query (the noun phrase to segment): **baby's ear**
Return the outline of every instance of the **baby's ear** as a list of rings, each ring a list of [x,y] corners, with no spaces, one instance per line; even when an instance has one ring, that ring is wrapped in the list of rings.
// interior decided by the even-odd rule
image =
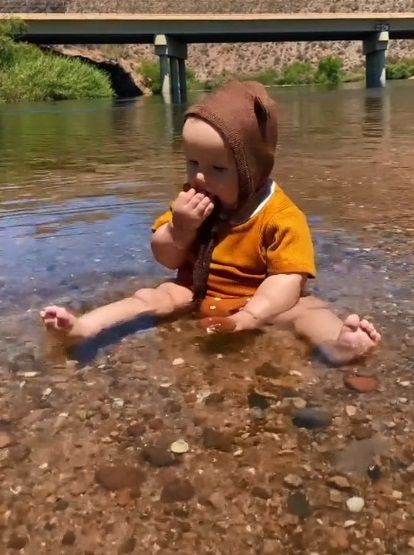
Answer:
[[[263,137],[266,135],[266,129],[268,118],[268,112],[261,98],[255,96],[254,101],[254,110],[255,114],[259,127],[261,133]]]

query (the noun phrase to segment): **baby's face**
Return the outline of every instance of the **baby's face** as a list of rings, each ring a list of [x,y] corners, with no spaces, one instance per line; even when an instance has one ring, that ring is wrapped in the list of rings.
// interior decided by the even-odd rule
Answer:
[[[191,187],[210,196],[214,202],[214,197],[218,198],[225,210],[232,210],[237,207],[238,195],[238,176],[236,164],[232,153],[219,133],[211,126],[205,122],[196,118],[188,118],[185,123],[183,131],[184,149],[187,165],[187,180]]]

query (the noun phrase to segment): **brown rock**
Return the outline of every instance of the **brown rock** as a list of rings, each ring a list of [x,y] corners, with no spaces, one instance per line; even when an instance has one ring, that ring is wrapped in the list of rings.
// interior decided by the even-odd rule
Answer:
[[[8,541],[7,543],[7,547],[12,548],[10,549],[20,550],[24,548],[26,546],[28,539],[27,537],[20,534],[13,532],[10,536]]]
[[[176,457],[170,451],[163,447],[159,446],[149,446],[144,447],[141,452],[143,458],[147,461],[152,465],[156,467],[164,467],[174,465],[177,461]]]
[[[126,539],[121,545],[118,551],[119,555],[131,553],[134,551],[136,544],[136,539],[133,537],[129,537],[131,538]]]
[[[352,390],[356,391],[360,393],[367,393],[375,391],[379,387],[379,382],[377,378],[370,376],[362,376],[351,374],[345,374],[343,380],[345,386]]]
[[[7,447],[13,443],[13,438],[6,432],[0,432],[0,449],[6,448]]]
[[[115,491],[125,489],[138,489],[145,480],[146,477],[143,471],[138,468],[119,464],[120,465],[106,466],[102,466],[96,471],[95,476],[96,481],[106,489],[111,491]]]
[[[332,487],[341,490],[346,490],[351,488],[351,485],[345,476],[334,476],[333,477],[329,477],[327,480],[327,484]]]
[[[255,369],[255,373],[257,376],[261,376],[271,378],[278,378],[282,372],[280,368],[271,364],[272,363],[266,362],[259,366]]]
[[[70,546],[74,544],[76,540],[76,536],[73,530],[67,530],[63,536],[61,541],[62,545],[65,545]]]
[[[336,552],[348,549],[349,547],[349,542],[347,533],[345,529],[338,527],[332,527],[327,529],[329,547]]]
[[[12,462],[16,463],[24,461],[30,454],[31,450],[29,446],[21,444],[13,446],[9,448],[9,458]]]
[[[272,493],[270,489],[263,486],[254,486],[251,491],[252,495],[259,498],[266,500],[271,498],[272,497]]]
[[[195,494],[195,490],[193,486],[189,480],[185,479],[178,478],[174,478],[165,484],[161,493],[160,501],[169,503],[172,502],[184,502],[188,501],[193,498]]]
[[[134,422],[128,426],[127,431],[128,435],[135,437],[140,437],[145,431],[145,427],[142,423]]]
[[[203,431],[203,443],[206,448],[210,448],[219,450],[225,452],[231,452],[232,448],[233,437],[231,434],[218,431],[213,428],[205,428]]]

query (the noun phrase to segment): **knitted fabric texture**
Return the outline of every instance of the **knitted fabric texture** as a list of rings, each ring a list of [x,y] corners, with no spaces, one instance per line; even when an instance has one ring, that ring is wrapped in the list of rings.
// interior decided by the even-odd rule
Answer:
[[[198,118],[211,125],[222,137],[232,151],[237,166],[239,187],[238,209],[246,202],[254,192],[265,184],[273,168],[275,151],[277,143],[277,120],[276,105],[260,83],[231,81],[212,95],[205,97],[201,102],[190,107],[185,114],[185,119]],[[216,231],[220,211],[217,206],[213,213],[201,226],[198,236],[198,251],[193,273],[194,300],[200,300],[205,297],[211,256],[216,243]]]

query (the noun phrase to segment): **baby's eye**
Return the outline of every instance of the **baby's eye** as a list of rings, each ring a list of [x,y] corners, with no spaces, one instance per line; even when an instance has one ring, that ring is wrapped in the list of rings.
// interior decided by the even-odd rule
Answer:
[[[221,166],[214,165],[213,168],[216,171],[221,172],[225,171],[226,168]]]

